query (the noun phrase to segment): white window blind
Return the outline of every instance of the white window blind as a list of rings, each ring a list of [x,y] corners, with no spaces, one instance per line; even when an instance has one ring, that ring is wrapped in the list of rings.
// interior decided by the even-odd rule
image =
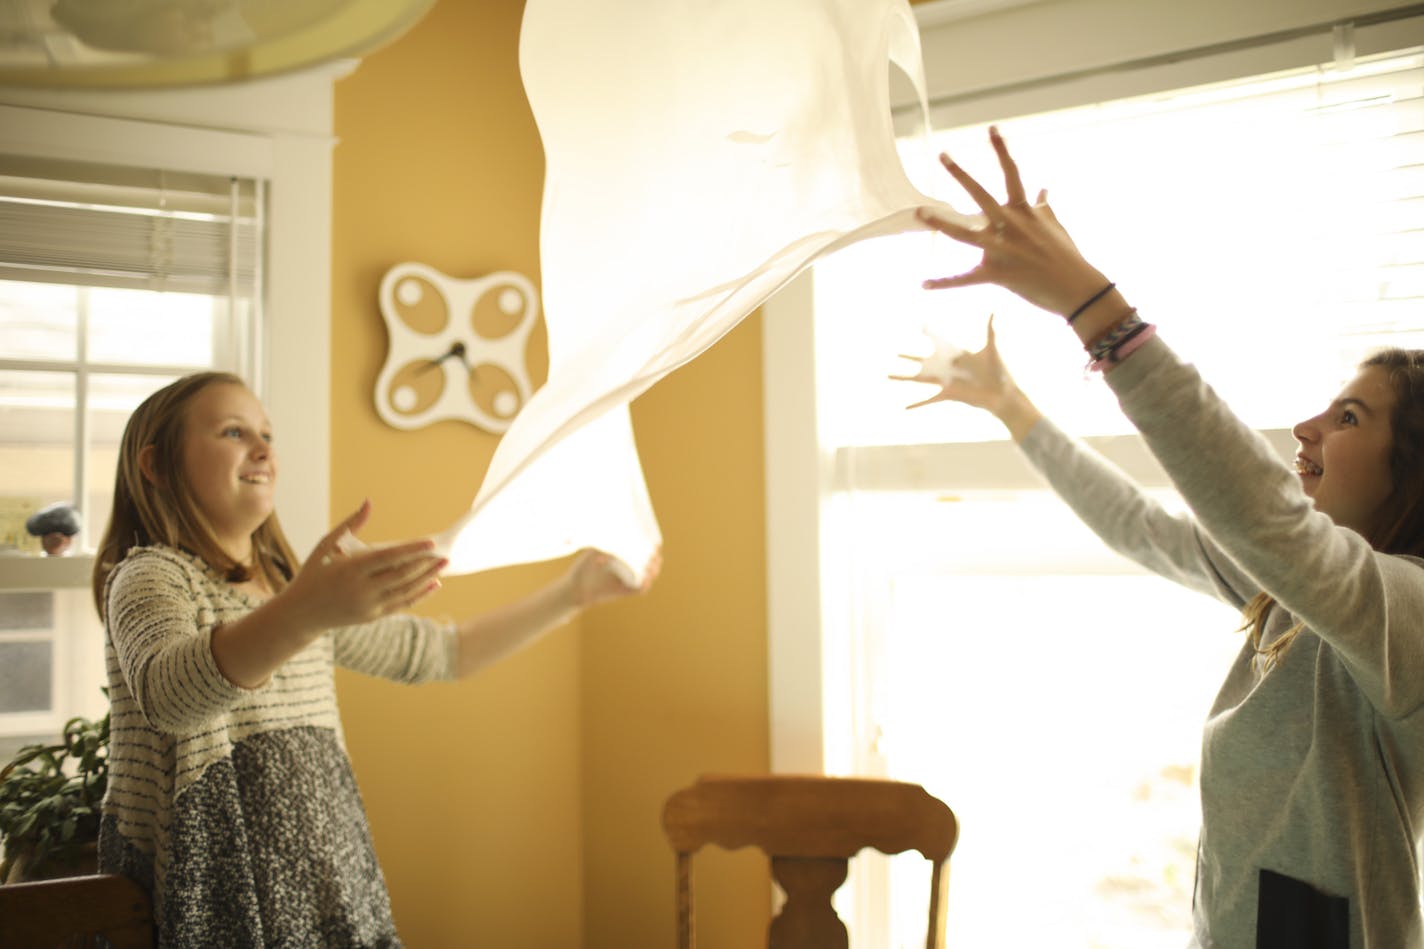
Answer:
[[[250,179],[0,156],[0,279],[65,283],[251,297],[260,278],[261,182]]]

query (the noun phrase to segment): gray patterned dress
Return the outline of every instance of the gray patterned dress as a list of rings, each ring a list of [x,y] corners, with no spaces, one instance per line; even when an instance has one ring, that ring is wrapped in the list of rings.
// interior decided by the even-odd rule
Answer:
[[[216,626],[234,621],[258,606],[195,556],[166,547],[134,548],[108,578],[106,652],[111,708],[110,778],[100,837],[100,870],[132,877],[153,894],[159,947],[383,947],[400,945],[339,721],[334,688],[334,666],[409,683],[453,678],[457,647],[453,626],[404,615],[332,631],[284,664],[260,689],[238,688],[220,673],[210,651],[210,635]]]

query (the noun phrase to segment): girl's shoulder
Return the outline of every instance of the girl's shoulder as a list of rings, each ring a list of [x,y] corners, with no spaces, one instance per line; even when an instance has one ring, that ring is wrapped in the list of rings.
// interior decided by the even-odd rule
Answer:
[[[1377,551],[1374,556],[1379,578],[1383,585],[1384,596],[1392,603],[1389,608],[1391,619],[1407,616],[1424,620],[1424,557],[1401,553],[1386,553]]]
[[[1386,554],[1386,556],[1410,565],[1414,567],[1424,569],[1424,557],[1421,557],[1409,554]]]
[[[154,544],[147,546],[137,546],[130,548],[118,566],[120,568],[133,564],[156,560],[170,562],[183,565],[201,565],[201,560],[189,552],[163,544]]]
[[[176,591],[180,588],[187,595],[209,602],[232,602],[250,608],[261,603],[233,585],[216,569],[193,552],[161,544],[131,548],[110,574],[106,583],[106,599],[113,588],[129,590],[163,588]]]
[[[120,562],[115,566],[108,579],[108,585],[112,586],[121,579],[130,580],[146,577],[174,579],[181,576],[191,583],[198,583],[213,571],[197,555],[162,544],[131,548]]]

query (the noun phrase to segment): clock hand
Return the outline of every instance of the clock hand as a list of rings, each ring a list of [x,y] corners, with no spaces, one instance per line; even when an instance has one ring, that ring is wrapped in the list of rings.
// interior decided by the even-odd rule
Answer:
[[[428,360],[426,364],[419,369],[416,374],[422,374],[440,365],[445,361],[453,357],[458,357],[468,370],[470,367],[465,355],[466,351],[465,344],[461,341],[454,341],[449,350],[437,358]]]
[[[446,355],[447,357],[454,356],[458,357],[472,380],[477,378],[477,370],[471,364],[466,354],[466,345],[461,341],[457,341],[452,344],[450,351]]]

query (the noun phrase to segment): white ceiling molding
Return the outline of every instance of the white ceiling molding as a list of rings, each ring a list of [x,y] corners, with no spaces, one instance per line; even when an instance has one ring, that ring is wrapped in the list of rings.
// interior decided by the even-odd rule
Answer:
[[[917,22],[921,29],[938,26],[948,22],[1045,2],[1045,0],[931,0],[931,2],[916,4],[913,8]]]

